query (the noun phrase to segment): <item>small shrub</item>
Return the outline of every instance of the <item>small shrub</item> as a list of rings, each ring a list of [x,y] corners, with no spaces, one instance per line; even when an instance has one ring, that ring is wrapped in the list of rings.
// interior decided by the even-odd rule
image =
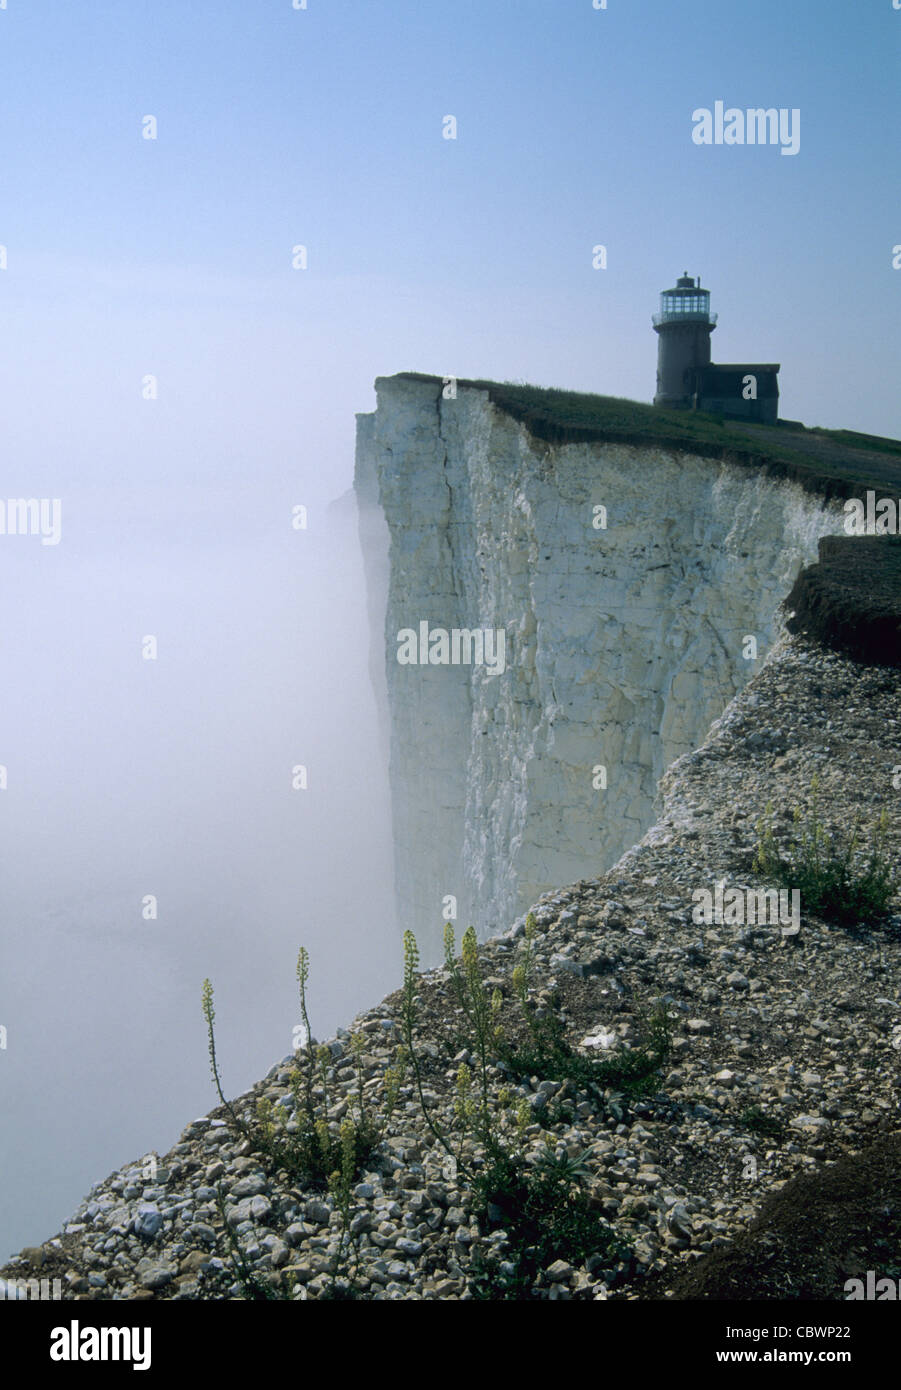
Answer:
[[[295,1053],[294,1070],[290,1083],[294,1098],[293,1126],[290,1130],[283,1106],[276,1108],[266,1097],[258,1099],[254,1123],[241,1119],[223,1094],[215,1052],[213,990],[209,979],[203,982],[203,1010],[207,1023],[211,1068],[219,1098],[240,1133],[249,1141],[256,1152],[276,1168],[285,1170],[289,1176],[317,1189],[329,1188],[334,1174],[342,1174],[348,1162],[352,1162],[352,1176],[358,1175],[381,1142],[385,1125],[395,1105],[403,1079],[403,1058],[385,1074],[385,1100],[381,1120],[368,1108],[364,1094],[364,1069],[362,1059],[365,1041],[360,1033],[351,1036],[351,1052],[357,1071],[356,1113],[352,1109],[341,1129],[327,1118],[330,1107],[328,1073],[333,1060],[328,1047],[314,1048],[305,998],[309,969],[308,952],[301,946],[297,966],[302,1016],[306,1033],[305,1045]]]
[[[558,1154],[549,1146],[537,1162],[529,1166],[521,1155],[498,1155],[478,1178],[473,1186],[486,1226],[506,1232],[506,1249],[492,1253],[475,1252],[469,1283],[471,1292],[479,1299],[526,1300],[533,1298],[536,1281],[544,1269],[559,1259],[578,1266],[591,1256],[601,1255],[613,1262],[628,1256],[629,1247],[599,1214],[596,1203],[580,1184],[591,1174],[584,1155],[576,1160]]]
[[[489,996],[481,977],[476,936],[472,927],[464,934],[460,964],[455,956],[453,928],[445,925],[445,964],[470,1033],[468,1044],[473,1056],[475,1071],[463,1063],[457,1070],[455,1105],[457,1143],[436,1125],[424,1096],[416,1047],[416,973],[419,953],[412,932],[405,933],[404,954],[405,965],[402,1014],[405,1044],[417,1085],[421,1108],[435,1137],[455,1159],[457,1175],[467,1183],[473,1195],[475,1212],[485,1232],[504,1229],[504,1250],[473,1248],[468,1279],[469,1290],[478,1299],[532,1299],[536,1280],[545,1266],[560,1258],[578,1265],[591,1255],[606,1254],[618,1259],[628,1249],[599,1215],[595,1201],[581,1185],[591,1174],[588,1151],[574,1159],[548,1148],[535,1162],[526,1160],[525,1135],[533,1120],[527,1099],[517,1102],[504,1086],[492,1098],[489,1071],[494,1056],[505,1049],[499,1019],[502,997],[496,992]],[[462,1140],[470,1134],[484,1150],[480,1166],[463,1162]]]
[[[868,855],[862,848],[859,817],[845,844],[825,829],[819,817],[818,804],[819,778],[812,778],[812,803],[809,818],[802,825],[800,811],[795,809],[793,817],[796,828],[794,839],[784,852],[777,846],[772,826],[772,805],[768,803],[764,816],[757,824],[758,838],[753,867],[761,876],[776,880],[782,887],[799,890],[805,911],[835,922],[848,925],[885,916],[895,891],[894,873],[886,851],[887,814],[882,810]]]
[[[576,1051],[567,1040],[563,1023],[552,1009],[539,1014],[530,996],[534,967],[532,948],[536,920],[529,914],[524,945],[513,973],[514,990],[529,1032],[529,1042],[518,1046],[503,1045],[503,1061],[514,1073],[523,1076],[536,1075],[544,1079],[571,1082],[583,1088],[614,1089],[630,1095],[645,1095],[653,1086],[672,1052],[672,1026],[666,1001],[660,1000],[647,1015],[638,1009],[635,1015],[637,1043],[630,1051],[623,1050],[608,1058],[591,1057]]]
[[[356,1107],[351,1107],[339,1127],[329,1120],[329,1072],[333,1059],[328,1047],[315,1048],[305,998],[310,965],[306,948],[300,948],[297,966],[301,1011],[306,1036],[304,1046],[296,1051],[291,1085],[295,1109],[290,1122],[283,1107],[274,1107],[268,1098],[259,1098],[253,1123],[243,1119],[224,1096],[219,1075],[215,1044],[213,988],[209,980],[203,982],[202,1001],[207,1027],[211,1069],[219,1099],[237,1128],[264,1162],[306,1186],[330,1192],[342,1217],[338,1248],[329,1283],[318,1297],[343,1301],[358,1298],[357,1279],[359,1256],[357,1241],[350,1234],[354,1210],[351,1187],[380,1144],[404,1081],[405,1059],[401,1048],[395,1066],[387,1070],[384,1080],[384,1101],[378,1119],[367,1102],[364,1087],[365,1038],[358,1032],[351,1035],[350,1050],[356,1069]],[[249,1299],[285,1297],[249,1268],[234,1234],[224,1223],[237,1276]]]
[[[245,1299],[252,1301],[281,1301],[290,1300],[290,1294],[279,1284],[275,1284],[251,1268],[236,1234],[228,1225],[223,1187],[219,1182],[216,1189],[216,1200],[228,1248],[223,1256],[221,1243],[217,1237],[217,1247],[221,1258],[231,1261],[232,1275],[225,1268],[221,1271],[206,1270],[201,1278],[206,1290],[219,1292],[227,1299],[234,1280],[240,1285]]]
[[[418,1016],[416,982],[419,959],[418,944],[411,930],[404,932],[404,967],[401,1010],[401,1020],[404,1043],[403,1056],[409,1061],[422,1114],[432,1134],[456,1165],[457,1171],[464,1175],[468,1170],[462,1159],[459,1145],[455,1148],[450,1138],[435,1120],[430,1107],[425,1099],[421,1066],[416,1048],[415,1036],[418,1029]],[[472,1118],[469,1071],[464,1065],[458,1069],[455,1115],[463,1131]]]
[[[767,1114],[758,1104],[747,1108],[739,1115],[739,1123],[751,1132],[764,1137],[780,1140],[784,1138],[785,1129],[782,1123],[774,1116]]]
[[[318,1297],[338,1301],[350,1301],[359,1297],[358,1281],[359,1273],[359,1248],[357,1240],[352,1237],[350,1230],[355,1207],[352,1198],[352,1188],[357,1169],[357,1130],[350,1117],[345,1117],[340,1129],[341,1165],[329,1177],[329,1187],[341,1215],[338,1249],[335,1259],[329,1284]]]

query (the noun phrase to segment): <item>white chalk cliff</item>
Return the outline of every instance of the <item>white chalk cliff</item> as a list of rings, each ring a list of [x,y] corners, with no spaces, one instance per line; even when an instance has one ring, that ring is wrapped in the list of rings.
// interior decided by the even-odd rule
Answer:
[[[615,443],[547,444],[496,405],[485,389],[458,385],[456,399],[443,399],[441,383],[398,376],[377,380],[377,411],[358,416],[356,486],[373,621],[376,688],[387,694],[396,888],[401,923],[416,930],[427,964],[437,959],[445,898],[456,897],[458,933],[471,920],[483,936],[505,928],[544,891],[606,870],[652,824],[656,784],[671,762],[700,744],[712,722],[757,669],[779,632],[778,609],[801,566],[815,561],[819,537],[842,531],[840,504],[822,501],[798,485],[749,468],[677,451]],[[505,629],[506,670],[493,676],[483,665],[399,665],[397,633],[424,621],[432,628]],[[757,660],[747,658],[749,636],[757,640]]]

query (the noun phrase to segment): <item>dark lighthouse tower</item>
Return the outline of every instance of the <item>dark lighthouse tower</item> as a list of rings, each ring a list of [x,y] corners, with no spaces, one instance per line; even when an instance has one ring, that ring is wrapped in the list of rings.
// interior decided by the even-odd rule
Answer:
[[[702,372],[711,362],[710,336],[716,325],[716,314],[711,314],[709,308],[710,292],[700,288],[700,280],[686,275],[678,278],[675,288],[662,291],[660,313],[653,315],[653,326],[658,335],[658,355],[655,405],[670,408],[691,408],[697,405]]]

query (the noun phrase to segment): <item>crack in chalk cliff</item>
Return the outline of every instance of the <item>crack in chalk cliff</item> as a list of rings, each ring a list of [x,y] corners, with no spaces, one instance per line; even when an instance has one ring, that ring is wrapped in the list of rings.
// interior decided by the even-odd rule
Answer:
[[[449,456],[447,442],[443,434],[441,404],[443,397],[443,386],[439,391],[435,402],[437,426],[437,437],[442,447],[443,453],[440,465],[441,475],[447,491],[447,503],[446,514],[448,519],[445,528],[445,539],[450,556],[450,577],[452,585],[452,593],[459,611],[462,598],[455,561],[455,548],[451,539],[453,528],[453,489],[448,477],[448,462]]]
[[[730,654],[722,637],[716,626],[712,621],[709,616],[705,615],[703,620],[705,624],[710,630],[715,640],[719,644],[723,658],[728,661],[731,660]]]

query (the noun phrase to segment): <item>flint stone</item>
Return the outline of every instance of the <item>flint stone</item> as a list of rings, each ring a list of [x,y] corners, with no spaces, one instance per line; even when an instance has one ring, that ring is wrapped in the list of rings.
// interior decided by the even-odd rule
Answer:
[[[156,1205],[148,1203],[140,1205],[133,1222],[133,1230],[135,1235],[142,1239],[150,1241],[156,1237],[163,1225],[163,1216]]]
[[[267,1198],[261,1195],[256,1195],[240,1201],[227,1212],[227,1223],[233,1229],[245,1222],[254,1222],[265,1223],[271,1214],[272,1208]]]

